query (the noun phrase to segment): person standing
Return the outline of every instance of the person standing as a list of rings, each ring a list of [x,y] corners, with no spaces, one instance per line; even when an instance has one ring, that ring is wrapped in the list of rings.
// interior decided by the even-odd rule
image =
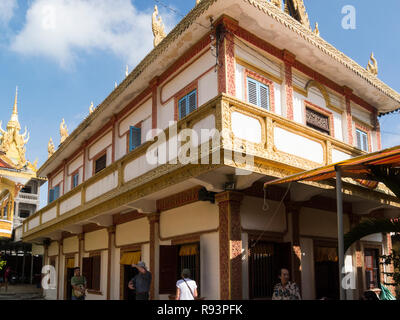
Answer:
[[[83,275],[80,275],[80,269],[81,268],[77,267],[74,270],[74,275],[71,279],[72,293],[72,300],[85,300],[87,282],[86,279]]]
[[[6,293],[8,289],[8,282],[11,275],[11,273],[12,271],[10,266],[8,266],[5,271],[4,274],[5,291]]]
[[[301,300],[300,291],[298,286],[294,282],[290,282],[289,279],[290,278],[288,269],[284,268],[282,268],[281,267],[279,279],[280,277],[280,283],[276,284],[274,288],[273,293],[272,300]]]
[[[139,271],[137,275],[132,278],[129,282],[128,287],[132,290],[136,290],[136,300],[149,300],[149,293],[151,285],[152,277],[152,276],[151,272],[147,270],[145,263],[142,261],[140,261],[136,264],[132,264],[132,267],[136,268]]]
[[[176,284],[177,289],[176,292],[176,300],[196,300],[194,299],[198,296],[197,289],[197,285],[195,281],[190,279],[191,275],[191,273],[189,269],[183,269],[181,275],[182,279],[178,280]]]

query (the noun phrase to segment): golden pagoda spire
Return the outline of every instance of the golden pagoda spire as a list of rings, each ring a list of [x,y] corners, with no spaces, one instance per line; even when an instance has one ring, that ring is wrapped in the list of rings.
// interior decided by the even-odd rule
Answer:
[[[19,130],[20,130],[20,126],[18,118],[18,87],[17,85],[16,90],[14,104],[12,114],[10,120],[7,125],[7,129],[11,128],[15,128]]]

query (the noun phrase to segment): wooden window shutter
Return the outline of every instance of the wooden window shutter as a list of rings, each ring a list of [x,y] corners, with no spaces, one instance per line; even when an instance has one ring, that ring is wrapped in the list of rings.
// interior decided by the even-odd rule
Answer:
[[[50,203],[54,201],[54,189],[50,189],[49,194],[49,203]]]
[[[95,173],[99,172],[100,171],[105,168],[106,168],[106,154],[104,154],[104,155],[95,161]]]
[[[130,151],[134,150],[136,148],[141,145],[141,128],[140,128],[132,126],[130,128],[130,141],[129,146]]]
[[[260,84],[260,104],[259,106],[267,110],[269,110],[270,101],[269,100],[269,87],[266,86],[262,84]]]
[[[190,113],[196,110],[197,101],[196,94],[196,90],[195,90],[189,94],[187,99],[188,101],[188,113]]]
[[[87,284],[87,288],[92,289],[92,258],[90,257],[88,258],[83,258],[82,265],[82,275],[86,278]]]
[[[54,186],[54,194],[53,199],[55,200],[59,198],[60,194],[60,186],[56,186],[55,188]]]
[[[255,105],[258,105],[257,92],[257,83],[253,80],[249,78],[247,79],[248,91],[248,102]]]
[[[174,294],[176,291],[176,287],[178,268],[178,246],[160,246],[160,263],[159,268],[160,272],[159,287],[159,294]]]
[[[180,99],[178,104],[179,112],[179,117],[180,119],[184,118],[187,114],[186,110],[187,102],[187,96],[186,96],[181,99]]]
[[[101,256],[99,255],[92,257],[92,289],[99,291],[100,291],[101,271]]]

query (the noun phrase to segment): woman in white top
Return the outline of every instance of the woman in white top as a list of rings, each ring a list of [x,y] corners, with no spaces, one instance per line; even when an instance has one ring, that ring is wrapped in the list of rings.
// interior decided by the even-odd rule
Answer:
[[[176,296],[176,300],[194,300],[197,296],[197,286],[195,281],[190,279],[191,274],[189,269],[183,269],[181,274],[182,278],[182,279],[177,281],[176,288],[177,286]]]

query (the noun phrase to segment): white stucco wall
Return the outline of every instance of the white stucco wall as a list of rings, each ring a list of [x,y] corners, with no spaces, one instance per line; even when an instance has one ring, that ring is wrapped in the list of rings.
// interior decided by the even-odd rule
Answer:
[[[274,127],[274,142],[277,149],[284,152],[295,155],[302,158],[321,164],[325,163],[324,162],[324,150],[322,144],[313,140],[307,138],[278,127]]]
[[[218,232],[201,235],[200,240],[200,246],[201,282],[201,296],[206,298],[206,300],[218,300],[220,297],[220,287],[219,264],[219,236]]]
[[[263,211],[263,198],[245,196],[241,204],[241,209],[240,213],[242,228],[249,230],[262,230],[274,232],[281,232],[285,231],[286,227],[286,221],[285,206],[283,205],[279,206],[279,202],[273,201],[268,200],[268,207],[269,207],[267,211]]]

